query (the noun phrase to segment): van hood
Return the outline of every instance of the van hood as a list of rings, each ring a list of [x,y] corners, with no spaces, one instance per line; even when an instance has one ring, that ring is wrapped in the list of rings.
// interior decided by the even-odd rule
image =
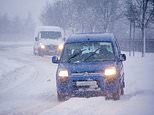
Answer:
[[[95,72],[101,72],[107,67],[111,66],[115,66],[115,64],[116,66],[115,61],[107,61],[103,62],[97,62],[83,63],[63,63],[59,64],[58,70],[59,69],[66,69],[71,73],[79,73],[90,72],[94,73]]]
[[[43,43],[45,45],[58,45],[63,43],[63,40],[61,39],[56,40],[50,39],[40,39],[40,43]]]

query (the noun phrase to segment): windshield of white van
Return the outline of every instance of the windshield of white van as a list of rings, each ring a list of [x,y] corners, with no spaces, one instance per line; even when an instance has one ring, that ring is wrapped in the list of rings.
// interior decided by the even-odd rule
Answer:
[[[61,37],[61,35],[62,37],[61,32],[49,31],[41,31],[40,33],[40,37],[44,39],[57,39]]]
[[[113,46],[111,42],[83,42],[81,43],[73,43],[65,44],[64,51],[61,56],[61,62],[64,63],[72,63],[89,62],[97,62],[110,60],[114,60],[115,58],[114,52],[113,50]]]

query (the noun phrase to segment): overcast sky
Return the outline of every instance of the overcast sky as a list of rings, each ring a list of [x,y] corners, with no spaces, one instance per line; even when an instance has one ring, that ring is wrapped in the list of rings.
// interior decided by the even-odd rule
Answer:
[[[0,0],[0,14],[2,14],[7,13],[9,16],[14,17],[16,15],[21,16],[19,17],[24,18],[26,17],[28,13],[31,13],[37,21],[38,23],[39,17],[39,16],[41,12],[47,1],[50,1],[48,0]],[[51,2],[54,0],[50,0]]]

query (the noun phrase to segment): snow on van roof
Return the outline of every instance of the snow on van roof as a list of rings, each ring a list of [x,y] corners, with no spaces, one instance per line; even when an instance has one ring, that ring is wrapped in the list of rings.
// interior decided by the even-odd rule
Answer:
[[[60,27],[56,26],[38,26],[36,29],[36,31],[45,31],[49,30],[56,31],[60,31],[64,30]]]
[[[34,36],[38,36],[38,33],[41,31],[50,31],[61,32],[63,37],[64,35],[64,31],[61,27],[55,26],[39,26],[35,29],[35,33]]]
[[[114,35],[111,33],[77,33],[79,34],[74,34],[69,37],[66,42],[68,43],[69,42],[74,42],[89,41],[112,41],[114,39]]]

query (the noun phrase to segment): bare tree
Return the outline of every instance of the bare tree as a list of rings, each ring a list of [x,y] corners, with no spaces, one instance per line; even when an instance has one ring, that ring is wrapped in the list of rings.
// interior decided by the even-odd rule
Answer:
[[[130,26],[129,29],[130,27],[129,38],[129,56],[131,56],[131,50],[133,49],[133,56],[134,54],[134,46],[133,48],[134,45],[132,47],[132,42],[134,41],[135,37],[135,31],[136,25],[135,27],[136,22],[135,24],[136,20],[138,20],[138,12],[136,6],[137,5],[134,5],[132,0],[127,0],[126,3],[126,10],[125,15],[129,21],[130,22]]]
[[[127,3],[128,6],[133,6],[131,7],[127,7],[127,12],[126,14],[128,15],[126,15],[128,19],[129,20],[131,21],[129,22],[135,22],[137,27],[141,29],[142,43],[142,57],[144,57],[146,50],[146,41],[145,30],[154,19],[154,0],[128,0]]]
[[[94,7],[96,8],[97,16],[99,24],[100,25],[101,23],[102,30],[105,32],[110,32],[110,26],[120,17],[121,11],[118,11],[119,6],[117,5],[119,5],[118,0],[96,0],[96,3]]]
[[[10,21],[8,14],[3,14],[0,18],[0,33],[3,33],[11,31],[10,30],[9,26],[11,22]]]
[[[57,1],[53,4],[47,3],[46,7],[42,13],[41,17],[41,21],[42,21],[44,25],[55,25],[63,27],[65,29],[72,28],[72,31],[76,31],[89,32],[98,31],[105,32],[110,31],[111,25],[113,25],[113,22],[120,16],[117,16],[118,3],[117,0],[74,0],[65,0],[61,1]]]

